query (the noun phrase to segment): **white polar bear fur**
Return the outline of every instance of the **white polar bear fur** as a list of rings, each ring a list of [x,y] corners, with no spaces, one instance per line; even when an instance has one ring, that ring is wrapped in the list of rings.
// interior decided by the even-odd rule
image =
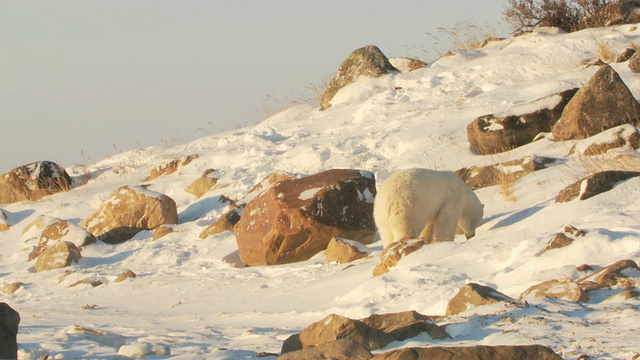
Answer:
[[[422,239],[426,243],[449,241],[453,241],[456,233],[456,229],[460,228],[468,239],[475,235],[475,230],[481,222],[483,214],[483,206],[473,191],[454,173],[450,171],[438,171],[426,169],[406,169],[394,173],[387,179],[378,191],[374,204],[374,219],[385,247],[395,242],[407,239]]]

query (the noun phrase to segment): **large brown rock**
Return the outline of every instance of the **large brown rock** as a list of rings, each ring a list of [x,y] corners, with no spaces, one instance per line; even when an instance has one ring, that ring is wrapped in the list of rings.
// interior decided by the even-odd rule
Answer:
[[[477,346],[455,347],[446,347],[432,346],[424,348],[407,348],[391,351],[381,354],[375,355],[371,360],[467,360],[469,359],[480,360],[562,360],[562,358],[551,349],[541,345],[526,345],[518,346],[509,345],[505,346]]]
[[[603,65],[583,88],[579,90],[566,106],[560,118],[553,127],[552,132],[555,140],[559,141],[577,139],[584,139],[616,126],[627,124],[638,125],[640,118],[640,105],[619,76],[609,65]]]
[[[112,192],[95,213],[80,223],[80,225],[96,236],[100,240],[107,243],[120,243],[128,240],[141,230],[152,230],[163,224],[177,224],[178,218],[177,209],[174,200],[163,194],[149,190],[141,186],[124,186]]]
[[[447,315],[455,315],[479,306],[503,302],[517,303],[517,301],[503,294],[492,288],[474,283],[470,283],[463,286],[455,296],[450,301],[447,307],[446,312]]]
[[[477,154],[494,154],[510,150],[532,142],[540,132],[551,132],[553,124],[561,117],[564,108],[579,89],[575,88],[537,100],[524,106],[521,111],[526,111],[526,113],[517,113],[505,116],[485,115],[477,118],[467,126],[467,135],[472,151]],[[514,111],[519,110],[515,107]]]
[[[482,188],[501,184],[508,175],[514,181],[523,177],[536,171],[544,169],[552,165],[559,163],[557,159],[537,156],[528,156],[523,158],[485,166],[472,166],[458,169],[454,172],[463,180],[467,186],[474,190]]]
[[[408,239],[392,243],[384,249],[380,256],[380,261],[373,270],[373,276],[375,277],[389,272],[391,268],[395,267],[402,258],[420,249],[425,245],[422,239]]]
[[[151,171],[148,180],[152,180],[159,177],[163,175],[167,175],[171,174],[175,172],[179,169],[185,166],[191,162],[199,156],[197,155],[189,155],[182,159],[177,159],[155,166]]]
[[[48,247],[58,242],[64,241],[73,243],[79,249],[87,245],[98,242],[95,236],[79,226],[64,220],[58,219],[57,220],[45,226],[40,236],[38,244],[35,248],[29,255],[29,260],[35,259]]]
[[[277,360],[324,360],[328,359],[335,360],[366,360],[373,357],[372,353],[358,342],[350,339],[340,339],[338,340],[321,344],[317,346],[309,347],[295,351],[289,352],[283,352],[282,356],[277,357]]]
[[[541,298],[546,297],[559,299],[576,302],[583,302],[588,300],[588,296],[581,288],[578,284],[568,279],[559,280],[554,279],[532,286],[523,292],[519,298],[524,299]]]
[[[360,320],[350,319],[339,315],[331,314],[324,319],[310,325],[300,333],[299,339],[303,349],[308,347],[315,346],[341,339],[350,339],[360,344],[370,350],[376,350],[382,348],[394,340],[392,336],[378,329],[374,329]]]
[[[72,180],[64,168],[50,161],[41,161],[28,164],[14,169],[0,176],[0,204],[4,204],[27,200],[34,201],[40,199],[45,196],[69,190]]]
[[[632,260],[620,260],[620,261],[605,267],[576,281],[576,282],[584,292],[585,291],[599,290],[599,289],[611,287],[618,284],[620,280],[627,277],[621,271],[628,269],[638,269],[638,265]]]
[[[451,337],[444,328],[439,326],[434,323],[431,317],[421,314],[415,311],[404,311],[406,312],[383,314],[375,314],[360,320],[364,323],[372,328],[380,330],[393,337],[394,340],[401,341],[417,336],[422,333],[428,333],[432,339],[446,339]]]
[[[81,258],[80,251],[76,245],[70,242],[61,241],[44,249],[42,253],[40,253],[36,260],[35,267],[36,271],[38,272],[67,267],[78,262]]]
[[[17,337],[20,320],[20,314],[8,305],[8,304],[4,303],[0,303],[0,359],[17,359],[17,354],[18,348]]]
[[[320,101],[321,110],[325,110],[331,107],[331,101],[337,92],[344,87],[356,81],[360,76],[379,77],[392,71],[397,71],[377,46],[369,45],[352,52],[342,63],[338,71],[321,96]]]
[[[334,169],[303,178],[280,181],[251,200],[243,210],[240,220],[234,227],[241,260],[247,266],[280,264],[306,260],[326,249],[331,237],[341,237],[366,244],[371,243],[375,234],[375,227],[373,219],[373,202],[376,191],[373,174],[362,171],[343,169]]]
[[[596,173],[579,180],[560,191],[556,197],[555,201],[560,203],[570,201],[579,198],[579,200],[585,200],[610,190],[619,182],[635,177],[640,176],[640,172],[632,171],[623,171],[609,170]]]

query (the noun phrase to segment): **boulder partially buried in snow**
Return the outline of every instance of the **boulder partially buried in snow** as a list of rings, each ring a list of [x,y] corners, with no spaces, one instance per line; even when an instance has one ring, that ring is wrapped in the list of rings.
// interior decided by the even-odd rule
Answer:
[[[82,221],[80,225],[96,236],[100,240],[107,243],[120,243],[128,240],[141,230],[152,230],[163,224],[177,224],[178,217],[176,205],[173,199],[161,193],[149,190],[142,186],[124,186],[111,193],[108,199],[104,201],[96,212],[88,218]]]
[[[159,177],[163,175],[168,175],[173,173],[177,171],[181,168],[187,165],[195,159],[198,158],[198,155],[189,155],[182,159],[177,159],[155,166],[151,171],[148,180],[152,180]]]
[[[530,103],[513,108],[513,114],[507,115],[485,115],[477,118],[467,126],[467,135],[471,148],[474,153],[483,155],[504,152],[532,142],[539,133],[552,131],[552,127],[562,114],[563,109],[579,89],[575,88],[534,101]]]
[[[463,286],[455,296],[450,301],[447,307],[446,312],[447,315],[455,315],[461,313],[479,306],[503,302],[517,303],[517,301],[503,294],[492,288],[474,283],[470,283]]]
[[[546,297],[559,299],[576,302],[582,302],[588,300],[588,296],[581,288],[578,284],[568,279],[559,280],[553,279],[533,286],[529,288],[520,295],[521,299],[532,300],[530,299],[542,298]]]
[[[379,77],[392,71],[397,71],[377,46],[369,45],[355,51],[349,55],[347,59],[342,62],[338,71],[321,96],[320,100],[321,110],[325,110],[331,107],[331,101],[337,92],[344,87],[356,81],[360,76]]]
[[[609,170],[596,173],[586,177],[568,186],[559,192],[555,200],[557,202],[567,202],[577,198],[580,200],[585,200],[602,193],[611,190],[618,182],[635,177],[640,176],[640,172],[632,171],[625,171]]]
[[[417,70],[427,66],[425,62],[417,59],[402,57],[392,57],[388,59],[392,66],[401,72],[405,73]]]
[[[354,241],[333,237],[329,243],[325,252],[325,263],[340,263],[338,264],[347,263],[366,257],[370,254],[367,249],[363,244]]]
[[[625,124],[631,124],[637,126],[640,121],[640,105],[615,70],[608,65],[603,65],[594,75],[584,87],[579,90],[566,106],[560,118],[553,127],[552,131],[554,139],[559,141],[588,138],[608,129]]]
[[[516,346],[512,345],[494,346],[454,346],[450,347],[432,346],[421,348],[405,348],[375,355],[371,360],[393,360],[400,359],[404,360],[441,359],[457,359],[461,360],[465,359],[484,360],[528,360],[532,359],[541,360],[562,360],[562,358],[551,349],[541,345],[530,345]]]
[[[52,245],[62,241],[71,242],[79,248],[96,242],[96,237],[82,227],[61,219],[51,218],[56,220],[44,226],[40,235],[38,243],[34,250],[29,255],[29,260],[35,259],[47,248]]]
[[[192,182],[184,191],[194,195],[199,198],[201,197],[213,188],[217,183],[218,179],[214,175],[214,169],[208,169],[197,179]]]
[[[373,270],[373,277],[378,276],[389,272],[391,268],[395,267],[402,258],[420,249],[425,245],[422,239],[408,239],[392,243],[384,249],[380,256],[380,261]]]
[[[280,181],[251,200],[243,210],[240,221],[234,226],[240,257],[245,265],[273,265],[306,260],[326,249],[331,237],[341,237],[366,244],[371,243],[375,234],[375,227],[373,219],[373,203],[376,192],[374,176],[370,172],[344,169],[334,169],[304,178]]]
[[[601,269],[578,280],[576,282],[583,291],[588,291],[597,290],[608,287],[611,287],[618,284],[620,280],[626,278],[626,275],[622,271],[629,269],[633,269],[638,270],[639,268],[636,262],[628,259],[626,260],[621,260],[615,263],[602,268]]]
[[[28,164],[14,169],[0,176],[0,204],[4,204],[27,200],[34,201],[39,199],[45,196],[69,190],[72,180],[64,168],[50,161],[41,161]]]
[[[38,272],[67,267],[78,262],[81,258],[80,251],[76,245],[70,242],[61,241],[52,246],[47,247],[37,258],[35,265],[36,271]]]
[[[609,150],[626,147],[634,149],[640,148],[640,133],[635,125],[625,124],[604,131],[594,136],[579,142],[574,145],[568,154],[576,153],[589,156],[596,155],[608,152]]]
[[[474,166],[462,168],[454,171],[463,181],[469,187],[474,190],[486,187],[502,184],[507,177],[511,180],[517,180],[533,172],[544,169],[548,167],[559,163],[558,159],[536,156],[535,155],[486,166]]]

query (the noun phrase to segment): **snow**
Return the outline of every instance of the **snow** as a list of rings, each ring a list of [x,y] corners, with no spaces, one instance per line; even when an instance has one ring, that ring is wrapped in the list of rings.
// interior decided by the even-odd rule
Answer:
[[[554,99],[549,96],[585,83],[597,69],[581,63],[599,56],[596,38],[604,38],[618,52],[640,37],[636,24],[567,34],[551,29],[541,29],[519,37],[493,42],[485,48],[458,52],[411,73],[394,73],[377,79],[361,78],[338,93],[330,109],[320,112],[316,104],[303,104],[286,110],[256,125],[213,135],[176,147],[135,149],[86,166],[67,167],[76,185],[72,190],[35,201],[5,205],[12,228],[0,233],[0,285],[22,281],[23,289],[2,299],[22,314],[18,338],[21,359],[38,359],[43,353],[59,359],[136,357],[190,359],[249,359],[261,352],[279,353],[284,339],[332,313],[358,319],[372,314],[414,310],[427,315],[444,315],[448,302],[466,282],[485,284],[514,299],[529,287],[547,280],[584,277],[575,267],[587,263],[597,269],[623,259],[640,260],[640,177],[623,182],[607,193],[583,201],[553,202],[559,190],[585,176],[577,155],[567,155],[576,141],[555,143],[545,138],[503,154],[477,157],[469,149],[465,127],[477,117],[486,114],[504,114],[541,99]],[[562,166],[552,166],[517,180],[512,188],[515,201],[505,198],[496,186],[475,191],[485,207],[483,221],[473,239],[428,245],[406,257],[388,273],[375,278],[371,275],[383,248],[380,240],[366,246],[371,256],[348,264],[325,264],[322,252],[308,261],[285,265],[246,268],[240,266],[234,234],[226,232],[201,240],[198,234],[229,209],[217,200],[222,196],[250,201],[249,191],[269,174],[278,171],[308,175],[332,168],[349,168],[375,174],[378,187],[394,170],[416,166],[448,171],[471,165],[482,166],[533,155],[560,158]],[[629,359],[639,351],[640,336],[635,329],[640,318],[640,299],[615,297],[623,290],[616,287],[595,292],[588,302],[580,304],[546,298],[532,306],[502,303],[478,307],[440,322],[454,338],[434,341],[426,335],[389,345],[383,351],[404,346],[455,345],[543,344],[569,359],[585,354],[594,358]],[[152,242],[152,232],[144,231],[125,243],[114,245],[100,243],[84,246],[80,262],[64,269],[33,273],[21,232],[41,214],[77,223],[91,215],[120,185],[142,186],[151,194],[163,193],[175,200],[181,220],[172,233]],[[567,247],[542,253],[548,241],[568,223],[587,232]],[[194,153],[199,156],[177,173],[146,181],[150,169],[167,159],[181,159]],[[184,191],[185,187],[213,167],[219,185],[198,200]],[[612,64],[636,97],[640,97],[640,79],[623,64]],[[115,278],[127,268],[138,276],[117,284]],[[84,279],[102,280],[102,286],[69,286]],[[362,193],[364,201],[371,201],[374,194]]]

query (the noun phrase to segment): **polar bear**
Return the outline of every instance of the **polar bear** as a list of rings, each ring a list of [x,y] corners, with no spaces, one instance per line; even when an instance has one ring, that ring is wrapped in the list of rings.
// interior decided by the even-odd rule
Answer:
[[[417,238],[423,239],[425,243],[453,241],[457,229],[461,229],[468,239],[475,235],[475,230],[481,222],[483,215],[483,206],[473,191],[454,172],[414,168],[398,171],[391,175],[384,183],[379,190],[374,203],[374,219],[385,247],[400,240]]]

